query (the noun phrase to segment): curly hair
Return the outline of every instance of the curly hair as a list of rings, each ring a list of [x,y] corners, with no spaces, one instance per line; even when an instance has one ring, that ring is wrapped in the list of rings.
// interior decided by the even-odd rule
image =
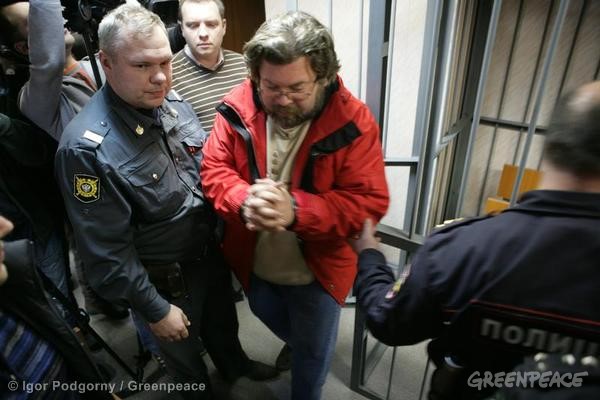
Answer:
[[[304,12],[296,11],[280,15],[263,23],[250,41],[246,43],[243,49],[245,61],[250,72],[251,78],[254,82],[259,82],[259,69],[263,61],[280,65],[288,64],[299,58],[304,56],[308,57],[310,64],[318,79],[324,79],[329,83],[333,82],[340,67],[339,61],[336,54],[332,37],[328,29],[312,16]]]

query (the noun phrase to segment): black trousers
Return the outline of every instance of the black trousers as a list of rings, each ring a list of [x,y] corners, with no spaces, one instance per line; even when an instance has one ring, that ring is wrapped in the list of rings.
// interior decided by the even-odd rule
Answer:
[[[235,305],[231,294],[232,289],[230,272],[218,250],[214,250],[200,259],[190,262],[180,263],[187,293],[175,299],[168,293],[160,293],[164,298],[184,311],[191,323],[189,327],[189,337],[184,340],[170,343],[158,339],[159,345],[169,373],[178,383],[204,383],[207,388],[203,391],[180,391],[182,399],[210,399],[212,394],[206,366],[202,360],[201,349],[197,337],[201,339],[215,366],[225,380],[232,382],[247,372],[249,360],[242,348],[238,336],[239,325]]]

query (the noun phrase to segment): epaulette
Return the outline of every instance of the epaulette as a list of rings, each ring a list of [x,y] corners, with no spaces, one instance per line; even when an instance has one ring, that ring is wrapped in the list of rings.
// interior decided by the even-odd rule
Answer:
[[[435,234],[449,231],[458,227],[469,225],[474,223],[480,221],[491,218],[495,216],[495,214],[488,214],[486,215],[473,217],[463,218],[459,218],[451,220],[444,221],[442,224],[435,226],[431,234]]]
[[[181,102],[185,100],[178,94],[176,90],[172,89],[167,93],[168,94],[164,97],[169,101],[174,101]]]
[[[96,149],[103,142],[104,138],[110,129],[108,122],[101,120],[103,121],[98,121],[90,128],[85,130],[82,134],[80,142],[81,144],[90,149]]]

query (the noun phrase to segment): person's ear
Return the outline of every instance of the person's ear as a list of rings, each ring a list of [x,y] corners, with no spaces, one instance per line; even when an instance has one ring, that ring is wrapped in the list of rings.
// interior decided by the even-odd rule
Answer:
[[[226,20],[227,19],[223,18],[222,23],[223,23],[223,27],[224,35],[226,34],[226,29],[227,23],[226,25]]]
[[[22,40],[15,42],[14,45],[13,44],[15,51],[21,55],[26,56],[28,56],[29,50],[27,40]]]
[[[106,74],[110,74],[114,68],[114,61],[105,51],[101,50],[99,50],[98,55],[99,60],[102,67],[105,73]]]

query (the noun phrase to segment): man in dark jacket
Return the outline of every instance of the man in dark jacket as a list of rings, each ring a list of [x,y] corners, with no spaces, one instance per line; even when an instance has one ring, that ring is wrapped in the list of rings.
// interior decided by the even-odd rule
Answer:
[[[600,303],[598,259],[600,252],[600,81],[583,86],[562,100],[555,111],[545,142],[541,189],[525,193],[517,205],[497,215],[461,221],[442,228],[431,235],[397,281],[387,266],[383,254],[378,251],[373,228],[368,221],[354,247],[359,254],[359,272],[355,286],[359,304],[367,313],[367,325],[375,337],[389,345],[407,345],[431,338],[438,338],[429,348],[432,357],[441,367],[432,381],[432,392],[440,392],[436,386],[443,371],[464,369],[463,378],[452,390],[444,389],[446,398],[478,398],[498,386],[478,388],[468,383],[488,372],[509,371],[522,360],[523,354],[539,352],[568,353],[581,357],[598,355],[600,331]],[[452,321],[449,330],[444,324]]]
[[[35,241],[36,256],[40,270],[67,296],[69,296],[67,280],[67,255],[63,229],[64,211],[61,198],[53,176],[53,164],[56,142],[38,128],[27,122],[0,114],[0,212],[14,221],[15,229],[11,234],[9,239],[14,240],[26,238]]]
[[[28,77],[27,44],[27,14],[30,6],[27,2],[3,1],[0,4],[0,23],[3,42],[0,113],[0,213],[11,219],[15,227],[9,238],[11,240],[26,238],[34,240],[39,267],[65,295],[68,295],[67,274],[68,260],[63,224],[64,210],[58,189],[53,177],[53,161],[57,143],[22,115],[17,106],[17,94]]]
[[[29,249],[23,242],[22,253],[5,255],[4,242],[0,240],[0,398],[5,399],[21,399],[28,394],[36,398],[44,393],[44,398],[77,399],[113,399],[114,387],[105,382],[85,348],[81,346],[79,341],[69,326],[57,311],[54,301],[49,301],[33,263],[32,254],[27,253]],[[13,228],[13,223],[0,215],[0,239],[6,237]],[[68,384],[74,384],[79,388],[86,384],[85,389],[72,390]],[[16,247],[10,249],[16,252]]]
[[[53,177],[53,161],[58,139],[64,127],[90,98],[96,90],[94,84],[85,71],[90,69],[89,62],[77,62],[72,55],[73,37],[69,31],[65,30],[60,1],[42,0],[28,1],[1,0],[0,5],[0,30],[3,48],[2,59],[3,70],[0,106],[0,111],[12,119],[3,118],[0,145],[0,211],[11,218],[16,227],[10,239],[28,238],[34,241],[40,268],[64,294],[68,294],[67,279],[69,275],[68,268],[67,240],[64,231],[64,210],[58,189]],[[117,319],[128,316],[127,310],[118,308],[105,301],[92,292],[83,273],[79,259],[75,253],[75,263],[87,308],[90,313],[102,312]]]

